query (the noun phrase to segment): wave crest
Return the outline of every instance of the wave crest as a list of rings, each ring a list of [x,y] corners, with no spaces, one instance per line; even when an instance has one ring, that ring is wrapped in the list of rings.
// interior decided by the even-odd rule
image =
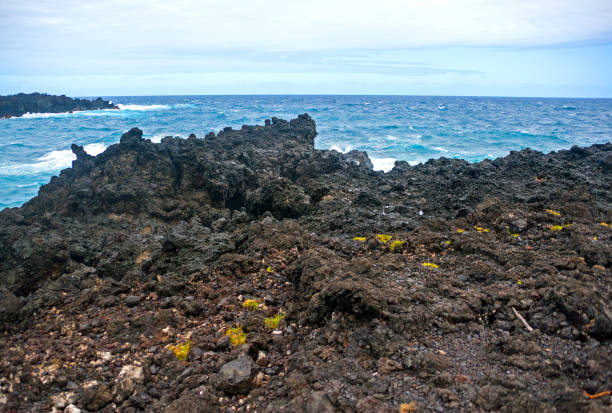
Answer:
[[[37,158],[37,162],[32,163],[0,165],[0,175],[5,176],[33,175],[41,173],[53,173],[72,166],[72,162],[77,158],[71,150],[55,150],[46,154],[41,157]],[[84,150],[89,154],[93,156],[100,154],[108,147],[101,143],[93,143],[84,146]]]
[[[138,111],[153,110],[167,109],[171,107],[168,105],[163,105],[159,104],[149,105],[127,104],[117,104],[118,107],[122,110]]]

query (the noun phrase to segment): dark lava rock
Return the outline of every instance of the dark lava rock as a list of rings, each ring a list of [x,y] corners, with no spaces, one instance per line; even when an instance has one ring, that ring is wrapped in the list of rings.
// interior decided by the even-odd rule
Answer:
[[[135,127],[99,156],[88,156],[78,144],[72,147],[77,159],[21,207],[0,210],[0,388],[6,411],[49,411],[56,401],[77,399],[79,409],[128,412],[149,411],[397,411],[400,405],[431,411],[599,411],[608,408],[606,397],[590,400],[582,392],[604,392],[612,387],[608,366],[612,365],[612,258],[611,143],[544,154],[526,149],[492,161],[474,163],[444,158],[413,166],[398,161],[389,173],[375,172],[365,152],[343,153],[315,149],[316,123],[306,114],[288,122],[275,118],[265,124],[207,134],[206,139],[165,137],[159,145],[143,138],[143,132]],[[529,333],[511,309],[516,309],[535,330]],[[242,307],[247,298],[260,303],[256,311]]]
[[[308,413],[333,413],[336,411],[332,404],[327,395],[324,391],[318,391],[310,394],[308,398],[306,403],[306,407],[305,411]]]
[[[190,391],[174,401],[165,409],[165,413],[183,413],[187,412],[202,413],[215,413],[219,411],[219,405],[216,396],[208,390],[207,386],[201,386]]]
[[[254,372],[254,362],[249,356],[243,356],[223,365],[219,373],[217,384],[218,388],[230,394],[243,394],[248,392],[253,384],[252,380]]]
[[[131,295],[126,298],[125,302],[128,307],[133,307],[139,304],[141,300],[141,296],[139,296]]]
[[[108,109],[117,109],[119,108],[108,101],[98,98],[94,100],[68,98],[64,95],[59,96],[37,93],[28,94],[20,93],[19,94],[6,96],[0,96],[0,118],[5,118],[21,116],[26,113],[57,113],[87,110]]]
[[[88,410],[95,411],[99,410],[111,402],[113,398],[111,392],[107,386],[103,384],[90,388],[84,391],[83,395],[80,400],[78,404],[85,406]]]

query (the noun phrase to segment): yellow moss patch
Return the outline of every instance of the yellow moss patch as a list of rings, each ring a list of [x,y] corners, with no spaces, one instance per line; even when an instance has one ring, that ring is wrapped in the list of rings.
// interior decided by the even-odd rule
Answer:
[[[376,236],[378,240],[385,244],[392,238],[392,235],[382,234],[377,234]]]
[[[399,248],[403,246],[405,243],[405,241],[399,240],[394,240],[389,246],[390,251],[392,252],[396,249],[394,248]]]
[[[259,302],[253,299],[248,299],[243,302],[242,307],[249,310],[254,311],[259,307]]]
[[[409,402],[411,403],[403,403],[401,404],[399,409],[399,413],[416,413],[418,409],[418,404],[414,401]]]
[[[429,262],[426,262],[421,264],[423,267],[434,268],[434,269],[440,267],[437,264]]]
[[[562,229],[571,227],[572,225],[571,223],[567,223],[563,225],[554,225],[550,226],[550,230],[553,231],[561,231]]]
[[[144,262],[144,261],[148,261],[151,259],[152,255],[152,254],[149,250],[145,250],[135,259],[136,264],[140,264]]]
[[[481,233],[485,232],[483,233],[488,233],[489,231],[489,229],[484,227],[476,226],[474,227],[477,232]]]
[[[230,338],[230,342],[235,346],[241,345],[246,343],[246,333],[244,333],[241,327],[236,327],[234,328],[228,329],[225,334],[225,336],[229,336]]]
[[[285,314],[281,313],[279,313],[274,316],[269,318],[265,318],[264,321],[265,326],[272,329],[277,329],[281,320],[285,317]]]
[[[184,360],[187,358],[191,345],[191,337],[189,337],[186,343],[182,344],[170,345],[166,346],[167,349],[173,352],[177,360]]]
[[[546,213],[559,217],[561,216],[561,213],[557,211],[550,209],[545,209]]]
[[[600,222],[600,225],[605,227],[609,228],[612,226],[606,222]]]
[[[456,229],[457,233],[461,234],[466,231],[463,229],[457,229],[457,231]]]
[[[266,270],[268,273],[272,273],[273,271],[271,267],[272,266],[268,266],[266,269]]]
[[[352,239],[360,242],[364,242],[366,241],[366,237],[355,237]]]
[[[449,240],[447,240],[443,243],[448,246],[449,245],[451,244],[451,241]]]

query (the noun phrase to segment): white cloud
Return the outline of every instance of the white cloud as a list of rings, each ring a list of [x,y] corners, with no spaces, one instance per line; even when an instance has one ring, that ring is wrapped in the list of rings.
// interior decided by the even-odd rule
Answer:
[[[235,50],[288,51],[336,49],[369,49],[456,45],[491,46],[532,46],[610,40],[612,31],[612,0],[509,0],[505,1],[483,0],[379,0],[375,1],[345,0],[312,0],[308,2],[296,2],[284,0],[240,0],[228,1],[206,0],[184,0],[157,2],[149,0],[112,0],[96,2],[49,0],[4,0],[0,6],[1,48],[55,49],[65,51],[91,48],[101,53],[117,54],[158,50]]]

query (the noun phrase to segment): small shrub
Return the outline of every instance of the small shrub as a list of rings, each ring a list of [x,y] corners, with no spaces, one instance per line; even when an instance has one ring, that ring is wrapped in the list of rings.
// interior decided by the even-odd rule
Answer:
[[[405,243],[405,241],[399,240],[394,240],[389,246],[390,251],[392,252],[396,249],[394,248],[399,248],[403,246]]]
[[[476,226],[474,227],[477,232],[481,233],[485,232],[483,233],[488,233],[489,231],[489,229],[484,227]]]
[[[259,302],[253,299],[248,299],[243,302],[242,307],[249,310],[253,311],[257,310],[259,306]]]
[[[281,320],[285,317],[285,313],[279,313],[274,316],[269,318],[265,318],[264,321],[265,326],[272,329],[277,329]]]
[[[246,333],[244,333],[241,327],[237,327],[229,329],[225,332],[225,336],[229,336],[231,344],[235,346],[241,345],[246,343]]]
[[[268,273],[272,273],[273,271],[271,267],[272,266],[268,266],[266,270]]]
[[[456,229],[457,233],[461,234],[466,231],[463,229],[457,229],[457,231]]]
[[[550,226],[550,230],[553,231],[560,231],[565,228],[569,228],[572,224],[570,223],[566,223],[568,224],[560,225],[554,225]]]
[[[190,336],[185,344],[168,345],[166,348],[174,353],[175,356],[177,360],[185,360],[187,357],[190,350],[191,344],[191,338]]]
[[[546,209],[545,212],[552,215],[559,217],[561,216],[561,213],[557,211],[550,209]]]
[[[382,234],[377,234],[376,236],[378,240],[385,244],[392,238],[392,235]]]

